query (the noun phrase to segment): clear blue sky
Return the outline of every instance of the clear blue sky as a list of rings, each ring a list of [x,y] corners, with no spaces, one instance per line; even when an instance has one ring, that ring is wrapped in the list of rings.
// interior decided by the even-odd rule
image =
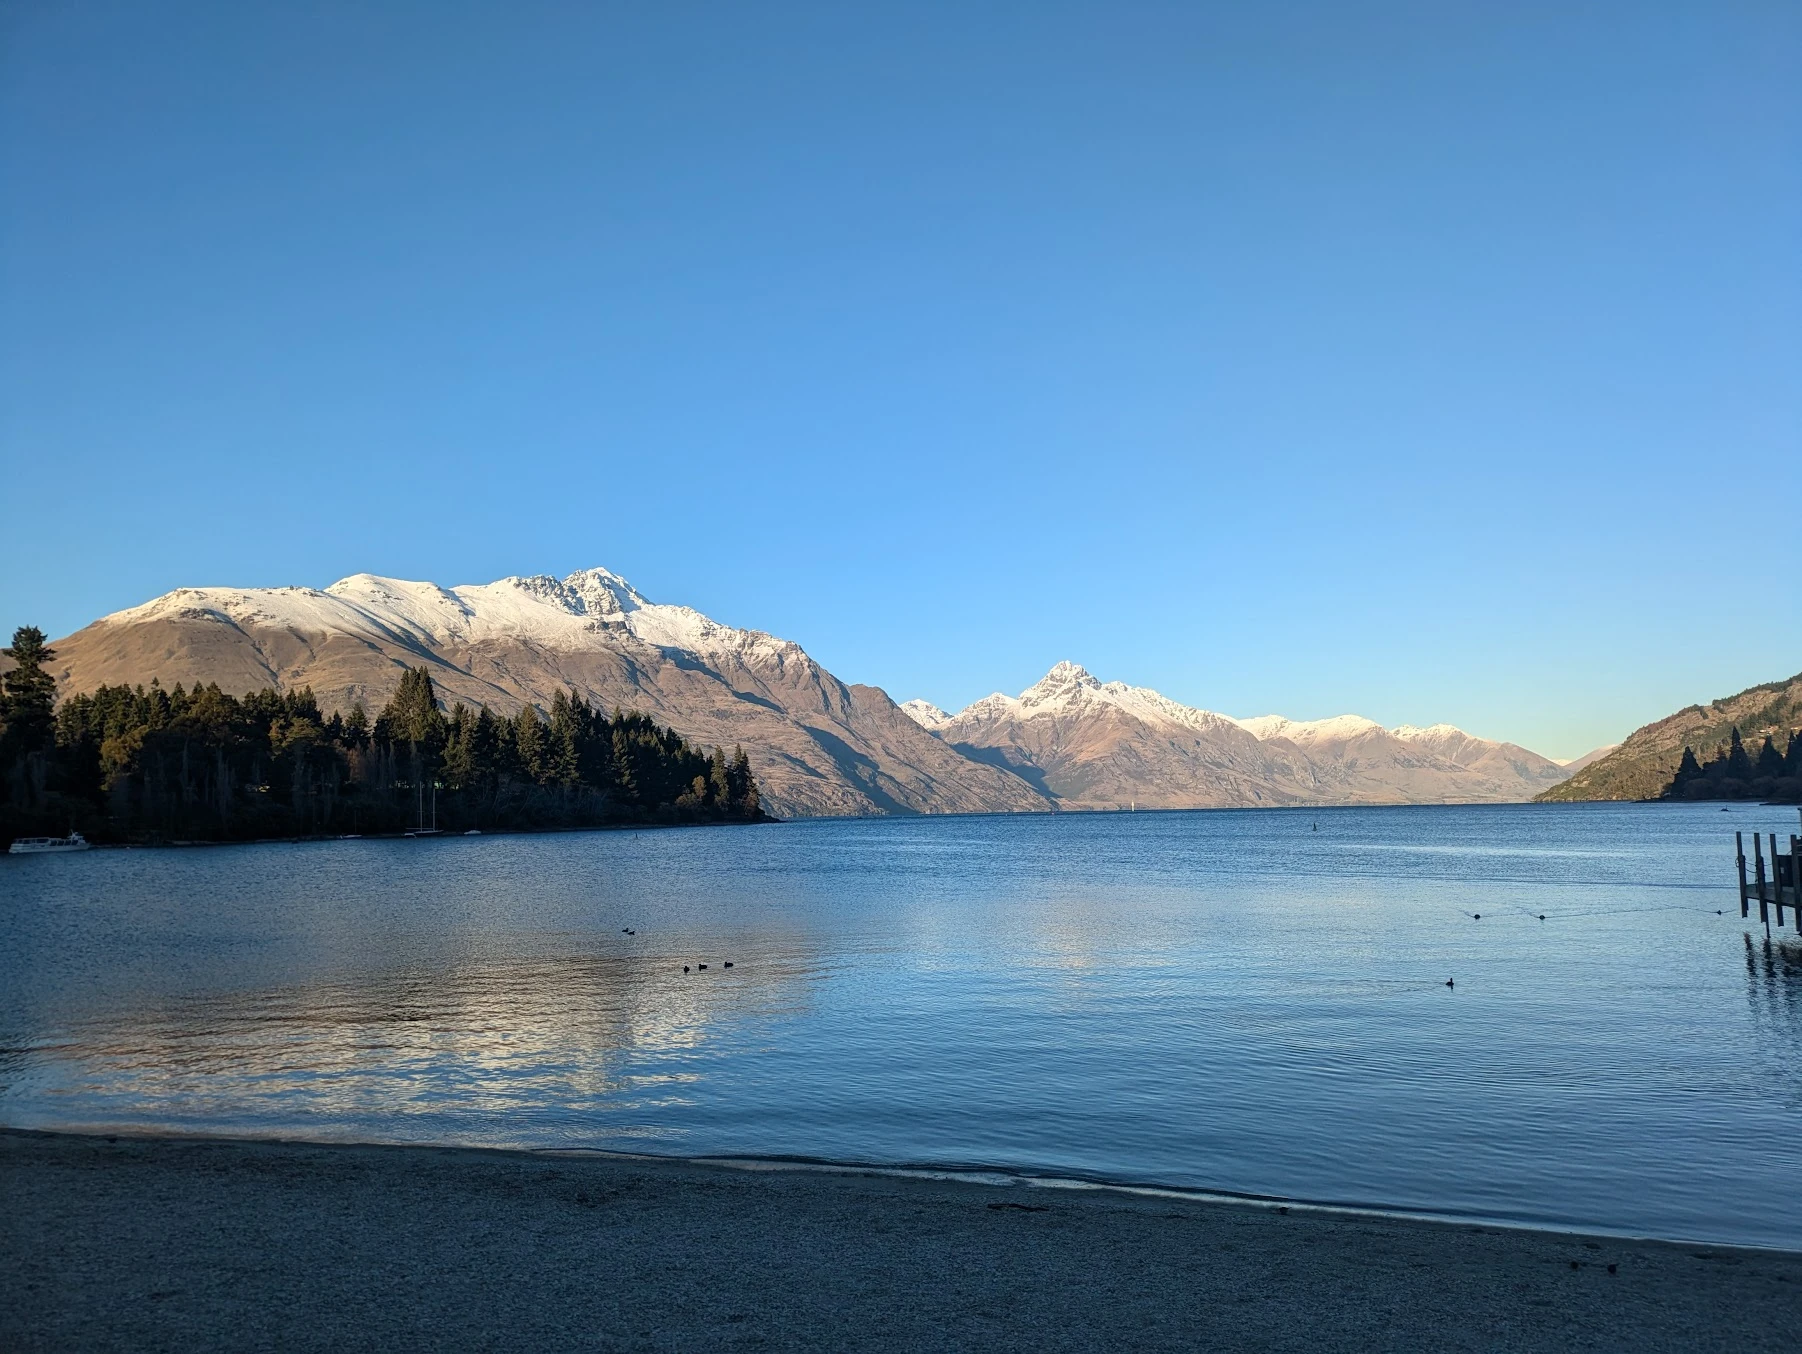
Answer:
[[[362,569],[449,584],[607,564],[652,596],[798,640],[840,676],[953,707],[998,688],[1017,692],[1059,658],[1223,712],[1449,722],[1568,757],[1685,703],[1802,670],[1798,469],[1802,467],[1802,6],[1792,3],[1461,4],[112,4],[10,0],[0,14],[0,627],[35,621],[56,635],[181,584],[324,584]]]

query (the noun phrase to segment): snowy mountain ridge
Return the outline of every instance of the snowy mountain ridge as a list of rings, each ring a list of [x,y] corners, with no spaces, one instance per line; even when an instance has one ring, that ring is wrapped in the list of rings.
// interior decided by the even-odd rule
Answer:
[[[501,639],[521,640],[549,649],[580,650],[592,644],[597,633],[621,631],[658,648],[703,654],[811,662],[797,645],[764,633],[721,625],[688,606],[652,604],[625,579],[598,566],[558,579],[550,575],[506,577],[491,583],[451,587],[362,573],[344,578],[326,588],[180,588],[136,607],[101,618],[100,625],[126,625],[202,614],[238,626],[277,627],[308,635],[346,635],[373,641],[395,641],[427,647]]]
[[[1044,678],[1016,697],[997,692],[951,714],[921,699],[901,703],[901,709],[930,731],[937,732],[953,721],[1069,715],[1110,706],[1150,722],[1169,724],[1188,730],[1215,732],[1228,725],[1244,729],[1262,742],[1280,738],[1303,747],[1327,743],[1341,743],[1375,730],[1444,755],[1471,742],[1493,748],[1502,745],[1442,722],[1426,728],[1404,725],[1390,729],[1364,716],[1348,714],[1301,722],[1278,715],[1235,718],[1180,703],[1152,689],[1115,682],[1102,683],[1080,665],[1064,660],[1053,666]]]
[[[1131,686],[1120,681],[1102,683],[1080,665],[1066,661],[1056,664],[1046,676],[1015,698],[998,692],[980,700],[951,716],[940,712],[940,726],[953,721],[1077,715],[1098,709],[1113,708],[1149,722],[1173,725],[1191,731],[1212,732],[1235,722],[1221,715],[1183,705],[1151,689]],[[906,702],[901,709],[913,715],[913,707],[927,702]]]
[[[1525,749],[1473,737],[1449,725],[1389,730],[1359,715],[1301,722],[1274,715],[1238,720],[1061,662],[1016,697],[997,692],[953,714],[918,699],[899,707],[879,688],[842,682],[789,640],[716,622],[691,607],[654,603],[615,572],[594,567],[560,577],[542,574],[450,587],[359,572],[326,587],[183,588],[102,619],[56,642],[58,689],[70,693],[118,682],[216,683],[229,692],[312,689],[323,709],[381,708],[406,668],[427,665],[443,700],[509,712],[529,703],[544,709],[565,690],[608,708],[638,709],[701,745],[745,746],[771,809],[781,815],[1012,811],[1301,804],[1501,802],[1531,798],[1570,773]]]
[[[1449,724],[1391,729],[1358,714],[1302,722],[1275,715],[1238,719],[1179,703],[1152,689],[1102,681],[1066,660],[1016,697],[996,692],[951,715],[924,701],[911,701],[900,708],[928,732],[971,757],[1007,767],[1067,806],[1092,808],[1209,806],[1233,804],[1499,802],[1528,800],[1566,774],[1555,763],[1516,745],[1475,737]]]

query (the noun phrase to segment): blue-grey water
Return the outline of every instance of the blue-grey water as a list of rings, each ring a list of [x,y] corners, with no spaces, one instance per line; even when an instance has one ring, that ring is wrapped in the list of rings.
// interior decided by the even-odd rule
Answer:
[[[1166,813],[803,822],[770,827],[300,844],[0,858],[0,1123],[717,1154],[983,1167],[1707,1240],[1802,1246],[1793,1182],[1802,1140],[1802,943],[1738,917],[1732,830],[1797,831],[1794,809],[1595,805]]]

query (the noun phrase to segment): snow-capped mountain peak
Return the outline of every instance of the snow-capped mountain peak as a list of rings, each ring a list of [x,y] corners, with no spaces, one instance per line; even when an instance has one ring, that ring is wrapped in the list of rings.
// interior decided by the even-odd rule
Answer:
[[[559,579],[550,575],[512,576],[489,583],[450,587],[365,573],[344,578],[326,588],[184,588],[105,618],[102,623],[120,624],[202,613],[234,625],[273,626],[303,635],[345,634],[371,640],[394,640],[429,645],[513,638],[555,651],[591,647],[597,632],[612,631],[662,649],[782,662],[806,659],[799,646],[763,633],[724,625],[687,606],[653,604],[624,578],[598,566]]]
[[[911,699],[900,704],[899,709],[927,731],[936,731],[951,720],[951,716],[941,708],[923,699]]]
[[[1237,724],[1262,741],[1280,738],[1302,745],[1315,743],[1340,741],[1373,731],[1386,731],[1375,721],[1352,713],[1317,720],[1299,722],[1276,714],[1235,720]]]
[[[1236,726],[1224,716],[1181,704],[1149,688],[1134,687],[1119,681],[1103,683],[1078,664],[1063,660],[1052,667],[1044,677],[1016,697],[996,693],[972,704],[946,721],[950,723],[1077,717],[1095,713],[1119,712],[1155,726],[1173,726],[1191,732],[1214,732]]]
[[[561,587],[580,601],[587,614],[598,616],[620,616],[652,605],[629,582],[605,568],[595,567],[573,573],[560,582]]]

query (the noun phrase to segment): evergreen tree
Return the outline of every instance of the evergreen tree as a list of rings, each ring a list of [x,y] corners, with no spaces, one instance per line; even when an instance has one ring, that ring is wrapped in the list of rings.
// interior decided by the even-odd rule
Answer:
[[[498,776],[512,773],[514,767],[510,732],[503,723],[495,718],[487,706],[483,704],[476,718],[472,735],[472,757],[485,788]]]
[[[14,666],[0,678],[0,724],[4,729],[4,740],[14,757],[47,749],[52,744],[54,735],[55,679],[44,667],[56,657],[41,630],[31,625],[15,629],[11,647],[0,651],[13,660]]]
[[[448,789],[462,789],[474,787],[478,779],[478,768],[475,750],[475,736],[476,717],[460,702],[454,705],[449,718],[444,750],[441,762],[441,775]]]
[[[1754,766],[1755,775],[1761,778],[1782,776],[1784,772],[1785,759],[1778,751],[1771,736],[1766,735]]]
[[[1702,777],[1702,769],[1691,747],[1685,746],[1679,767],[1665,793],[1666,798],[1681,797],[1686,787]]]
[[[534,782],[543,784],[546,770],[546,748],[547,740],[545,728],[536,708],[528,703],[522,709],[514,722],[513,741],[520,771]]]
[[[756,819],[761,814],[760,799],[747,756],[741,746],[736,746],[733,762],[729,770],[729,780],[732,788],[731,807],[738,815],[750,819]]]
[[[1752,766],[1750,758],[1745,750],[1738,727],[1734,726],[1732,730],[1730,747],[1726,758],[1725,773],[1728,778],[1740,781],[1750,780],[1752,776]]]
[[[580,782],[579,735],[579,718],[572,694],[561,690],[554,695],[546,744],[544,778],[547,783],[571,789]]]
[[[441,744],[443,733],[443,717],[438,708],[435,691],[429,671],[423,667],[405,669],[397,692],[379,716],[378,721],[387,721],[392,737],[434,750]]]
[[[1785,771],[1788,776],[1802,778],[1802,730],[1791,732],[1785,760]]]

